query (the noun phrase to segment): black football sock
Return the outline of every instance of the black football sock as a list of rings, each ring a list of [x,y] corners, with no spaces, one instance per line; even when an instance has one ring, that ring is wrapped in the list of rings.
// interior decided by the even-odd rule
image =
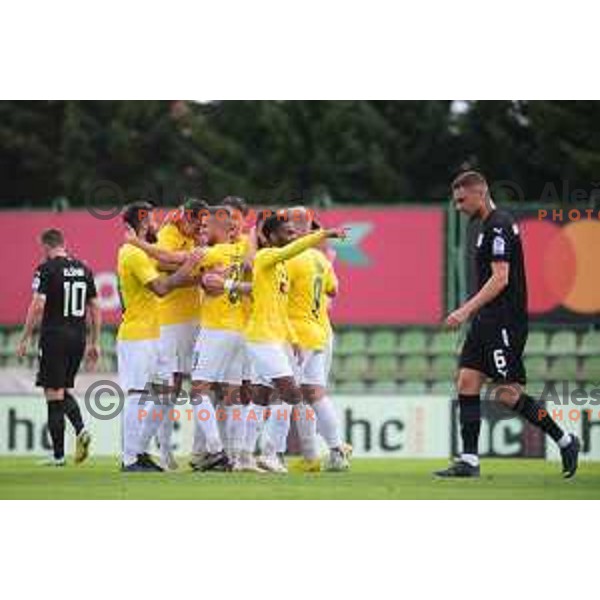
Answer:
[[[57,459],[64,459],[64,435],[65,431],[64,408],[64,401],[47,401],[48,411],[48,423],[49,433],[52,441],[54,458]]]
[[[513,410],[518,413],[529,422],[542,430],[544,433],[549,435],[554,441],[558,443],[564,435],[564,431],[560,428],[548,413],[541,402],[524,393],[520,397]]]
[[[458,394],[461,431],[461,435],[463,447],[463,453],[477,455],[478,453],[478,443],[481,425],[481,402],[479,394],[474,395]]]
[[[84,429],[84,425],[80,409],[76,399],[71,393],[65,391],[64,396],[64,410],[66,416],[72,425],[77,436]]]

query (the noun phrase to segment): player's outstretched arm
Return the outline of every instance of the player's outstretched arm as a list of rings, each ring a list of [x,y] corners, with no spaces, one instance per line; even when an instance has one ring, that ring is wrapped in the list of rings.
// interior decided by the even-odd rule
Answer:
[[[509,278],[509,263],[504,261],[495,261],[491,263],[492,273],[490,277],[477,293],[460,307],[449,315],[446,320],[446,325],[453,328],[458,327],[479,311],[482,307],[490,302],[494,299],[505,289],[508,284]]]
[[[288,260],[308,249],[316,246],[325,239],[345,239],[347,235],[347,228],[331,228],[317,231],[301,237],[281,248],[272,248],[266,261],[266,264],[274,264]]]
[[[16,353],[19,358],[24,357],[27,351],[28,346],[32,338],[35,327],[40,323],[44,310],[46,298],[44,294],[34,293],[28,309],[24,326],[23,332],[16,349]]]

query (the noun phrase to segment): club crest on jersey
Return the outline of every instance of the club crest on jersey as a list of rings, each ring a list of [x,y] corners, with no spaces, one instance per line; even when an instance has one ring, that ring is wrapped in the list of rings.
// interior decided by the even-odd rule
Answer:
[[[505,254],[505,240],[500,236],[496,236],[493,241],[492,246],[492,254],[495,256],[501,256]]]

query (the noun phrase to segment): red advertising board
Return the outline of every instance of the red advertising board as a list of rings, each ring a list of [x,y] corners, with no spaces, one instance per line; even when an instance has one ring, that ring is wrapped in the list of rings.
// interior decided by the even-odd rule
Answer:
[[[333,306],[333,320],[338,323],[367,324],[432,324],[441,321],[443,308],[444,218],[442,209],[405,208],[399,209],[351,209],[324,211],[318,215],[324,223],[350,226],[350,239],[336,246],[336,268],[341,284],[341,291]],[[100,220],[83,211],[59,212],[0,212],[0,245],[5,266],[0,305],[0,324],[22,323],[31,294],[31,284],[34,268],[42,260],[37,238],[42,230],[49,227],[58,227],[64,231],[70,251],[88,263],[96,275],[105,322],[118,322],[120,309],[115,270],[117,248],[122,241],[122,227],[119,219]]]
[[[350,229],[349,239],[336,245],[337,256],[335,266],[340,282],[340,293],[333,306],[333,318],[336,322],[354,324],[435,324],[441,322],[443,309],[444,255],[444,213],[442,209],[407,208],[403,209],[359,209],[331,210],[319,215],[326,225],[347,225]]]

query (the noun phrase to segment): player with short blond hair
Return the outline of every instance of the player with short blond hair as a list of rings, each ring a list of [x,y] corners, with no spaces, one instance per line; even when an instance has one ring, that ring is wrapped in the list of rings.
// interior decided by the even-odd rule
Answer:
[[[242,333],[247,318],[242,299],[250,292],[251,285],[242,281],[242,266],[246,253],[246,247],[243,240],[232,244],[230,237],[232,222],[230,209],[222,207],[212,207],[208,225],[209,247],[199,266],[207,275],[215,275],[210,286],[206,285],[207,290],[202,307],[202,328],[196,341],[192,371],[192,393],[194,397],[207,399],[210,392],[219,392],[221,409],[224,413],[225,419],[222,435],[225,451],[229,460],[228,467],[239,470],[244,434],[244,422],[240,397],[245,351],[245,343]],[[203,470],[206,458],[203,451],[203,436],[197,422],[191,464],[194,469]],[[224,287],[219,287],[219,277]]]
[[[475,241],[476,265],[479,291],[446,317],[445,325],[455,329],[470,320],[470,326],[460,354],[457,382],[459,413],[463,451],[459,458],[447,468],[436,472],[436,476],[446,478],[476,478],[480,476],[478,445],[481,423],[481,388],[488,377],[496,384],[495,398],[554,440],[561,451],[564,478],[573,477],[577,471],[580,442],[577,435],[566,433],[544,409],[543,403],[526,394],[522,387],[526,382],[526,372],[523,360],[523,354],[528,335],[527,286],[524,256],[519,226],[508,212],[497,209],[484,176],[477,171],[470,170],[459,174],[451,184],[455,209],[480,223],[480,232]]]

